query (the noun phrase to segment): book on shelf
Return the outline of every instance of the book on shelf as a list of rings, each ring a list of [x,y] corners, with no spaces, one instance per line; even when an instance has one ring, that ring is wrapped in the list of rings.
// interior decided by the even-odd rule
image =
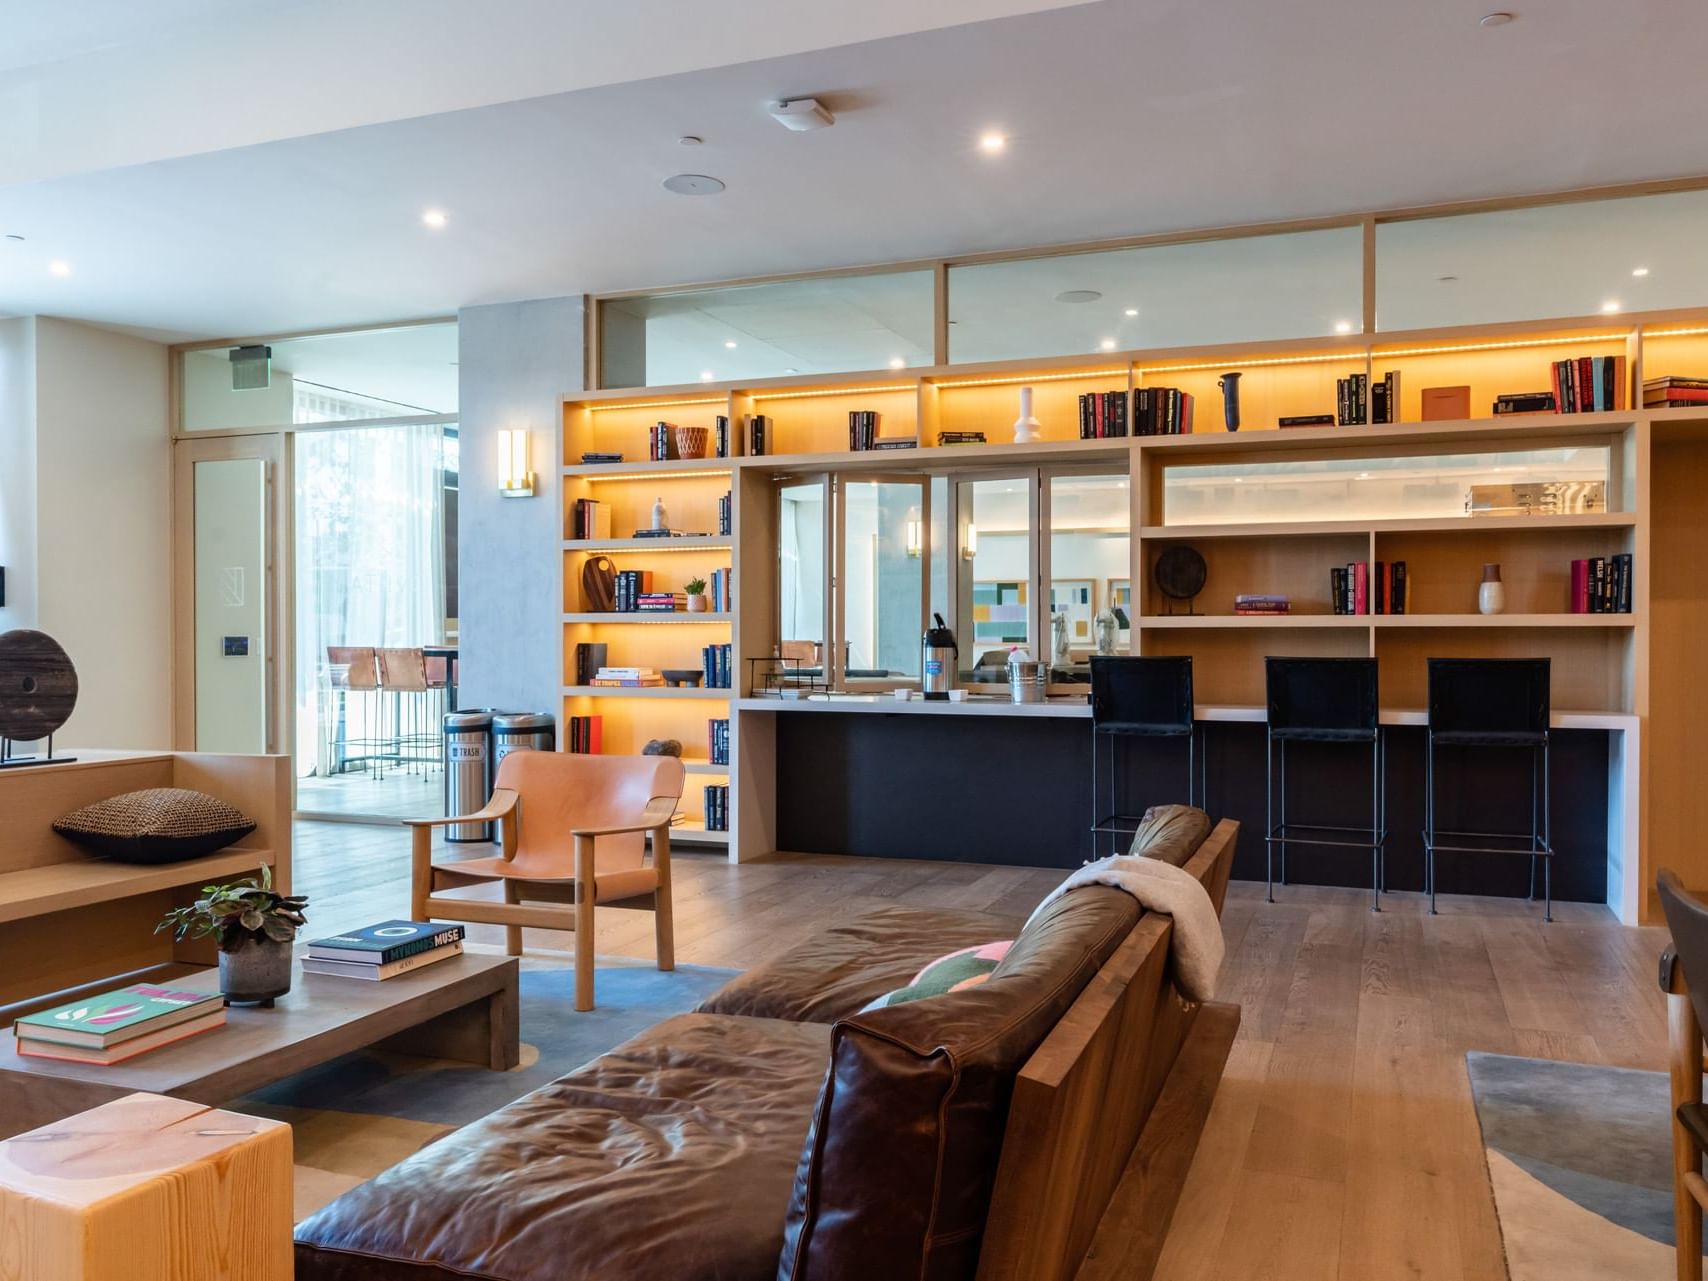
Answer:
[[[1399,422],[1400,371],[1386,371],[1379,382],[1372,384],[1368,373],[1356,373],[1337,380],[1336,422],[1340,425],[1388,424]]]
[[[639,597],[652,591],[652,570],[621,570],[615,574],[616,612],[636,612]]]
[[[681,592],[646,592],[638,594],[635,598],[635,612],[646,613],[671,613],[686,608],[686,594]]]
[[[1555,411],[1558,403],[1555,394],[1550,391],[1511,393],[1498,395],[1491,408],[1495,416],[1518,414],[1549,413]]]
[[[85,1051],[101,1052],[127,1045],[134,1054],[167,1042],[154,1038],[146,1045],[136,1044],[166,1032],[187,1028],[215,1015],[223,1022],[223,999],[220,994],[177,989],[151,984],[135,984],[124,988],[80,999],[18,1018],[13,1025],[20,1053],[28,1053],[26,1043]],[[112,1062],[117,1058],[78,1059],[73,1061]],[[207,1027],[197,1026],[181,1035],[190,1035]]]
[[[770,422],[767,416],[760,414],[748,415],[746,429],[745,453],[750,456],[762,456],[768,453],[771,442],[768,438],[770,434]]]
[[[730,456],[730,421],[728,415],[717,415],[715,421],[713,432],[713,440],[714,458],[726,458]]]
[[[607,666],[599,668],[588,684],[597,687],[627,687],[634,688],[664,686],[665,680],[653,667]]]
[[[733,531],[732,491],[725,491],[718,500],[717,519],[717,532],[719,536],[730,536]]]
[[[604,643],[594,642],[578,642],[575,647],[574,683],[578,685],[586,685],[606,663],[608,646]]]
[[[583,451],[580,457],[582,464],[598,464],[619,463],[623,462],[625,457],[621,451]]]
[[[573,715],[566,718],[565,751],[576,754],[601,754],[603,742],[603,717],[599,715]]]
[[[982,431],[952,431],[947,430],[938,432],[937,439],[937,446],[981,445],[986,443],[986,434]]]
[[[1191,395],[1172,387],[1147,387],[1134,389],[1132,396],[1131,430],[1134,435],[1146,436],[1188,434],[1193,430],[1195,398]]]
[[[367,981],[382,981],[450,959],[463,953],[464,945],[460,940],[427,950],[410,954],[397,960],[380,963],[337,960],[309,957],[300,962],[304,973],[352,978]]]
[[[704,645],[701,652],[704,688],[729,688],[732,683],[732,645],[727,643]]]
[[[870,447],[873,451],[890,451],[919,448],[917,436],[901,437],[878,438]]]
[[[1631,612],[1632,590],[1632,554],[1620,553],[1610,557],[1581,558],[1571,562],[1570,588],[1571,592],[1570,612],[1581,614],[1625,614]]]
[[[1333,614],[1340,615],[1401,614],[1406,613],[1406,561],[1389,562],[1377,561],[1373,565],[1369,562],[1353,562],[1331,569],[1330,600]]]
[[[676,446],[674,425],[661,420],[649,429],[649,458],[654,461],[677,460],[680,456]]]
[[[1420,397],[1421,420],[1426,421],[1443,421],[1468,419],[1471,415],[1470,404],[1470,385],[1455,385],[1454,386],[1423,388]]]
[[[727,784],[707,784],[703,790],[704,826],[706,831],[728,831],[728,798],[729,788]]]
[[[386,921],[309,942],[307,950],[308,959],[377,965],[383,965],[461,941],[467,935],[464,925],[399,920]]]
[[[1620,410],[1625,409],[1626,356],[1583,356],[1552,362],[1552,392],[1558,411],[1564,413]]]
[[[849,426],[849,450],[858,452],[874,449],[878,438],[880,415],[877,411],[867,410],[850,410],[848,414]]]
[[[1334,414],[1314,414],[1310,415],[1284,416],[1278,419],[1277,426],[1282,429],[1287,429],[1337,425]]]
[[[714,612],[727,613],[733,609],[733,571],[729,566],[712,571],[708,583],[709,608]]]
[[[572,510],[570,537],[579,540],[611,538],[612,525],[609,505],[595,499],[582,498],[575,501]]]
[[[1644,408],[1696,407],[1708,403],[1708,379],[1702,379],[1667,376],[1644,381],[1642,391]]]
[[[1124,389],[1097,393],[1084,393],[1079,396],[1079,435],[1081,439],[1100,439],[1130,435],[1128,398]]]
[[[715,765],[729,765],[729,722],[728,718],[709,718],[707,724],[708,763]]]

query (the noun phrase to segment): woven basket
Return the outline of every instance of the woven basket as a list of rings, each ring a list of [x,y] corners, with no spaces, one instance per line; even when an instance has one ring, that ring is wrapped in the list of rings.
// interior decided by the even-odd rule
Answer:
[[[678,426],[673,428],[677,454],[680,459],[701,459],[706,457],[709,434],[707,427]]]

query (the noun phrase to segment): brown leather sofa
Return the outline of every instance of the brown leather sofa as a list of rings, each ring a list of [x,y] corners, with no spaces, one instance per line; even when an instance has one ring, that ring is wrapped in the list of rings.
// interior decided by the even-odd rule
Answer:
[[[692,1013],[671,1018],[592,1062],[451,1135],[341,1197],[297,1227],[297,1281],[521,1281],[963,1281],[1003,1272],[980,1260],[1017,1076],[1096,978],[1107,988],[1116,955],[1136,955],[1142,908],[1122,891],[1092,886],[1063,896],[1031,923],[983,913],[890,908],[847,922],[735,979]],[[1224,822],[1209,854],[1210,822],[1200,811],[1168,806],[1149,815],[1134,848],[1195,869],[1220,905],[1236,827]],[[928,961],[954,948],[1012,937],[1015,945],[982,986],[860,1014],[870,1000],[905,983]],[[1169,988],[1144,1017],[1169,1034],[1151,1040],[1155,1064],[1129,1064],[1132,1096],[1147,1112],[1180,1044],[1184,1002]],[[1167,918],[1146,937],[1166,955]]]

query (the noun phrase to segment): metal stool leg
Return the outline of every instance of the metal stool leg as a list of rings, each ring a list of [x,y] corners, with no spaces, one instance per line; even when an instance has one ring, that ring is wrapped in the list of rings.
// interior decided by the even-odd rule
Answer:
[[[1545,923],[1551,923],[1551,871],[1552,859],[1549,784],[1549,758],[1550,742],[1545,737],[1542,748],[1542,800],[1543,844],[1545,852],[1543,856]]]
[[[1372,744],[1372,825],[1371,829],[1372,845],[1372,912],[1381,912],[1380,899],[1382,870],[1382,853],[1380,840],[1381,800],[1380,730]]]
[[[1266,734],[1266,836],[1265,843],[1266,865],[1266,897],[1268,902],[1274,903],[1274,876],[1273,872],[1274,852],[1274,749],[1272,736]]]
[[[1280,881],[1283,886],[1288,884],[1287,862],[1288,856],[1288,844],[1286,839],[1287,815],[1287,740],[1282,739],[1280,749],[1279,804],[1282,839],[1280,845]]]
[[[1436,860],[1435,851],[1435,799],[1435,747],[1431,733],[1426,748],[1425,846],[1426,858],[1426,878],[1430,900],[1430,915],[1437,914]]]

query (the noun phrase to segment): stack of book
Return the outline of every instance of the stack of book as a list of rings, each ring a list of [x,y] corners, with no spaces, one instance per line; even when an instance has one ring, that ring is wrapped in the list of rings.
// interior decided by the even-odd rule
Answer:
[[[1373,570],[1369,562],[1355,562],[1331,570],[1331,603],[1337,615],[1406,614],[1406,561],[1388,562],[1376,561]]]
[[[1081,439],[1095,439],[1127,436],[1129,432],[1128,401],[1124,391],[1110,391],[1099,393],[1088,393],[1079,395],[1079,435]]]
[[[1643,408],[1672,407],[1700,407],[1708,403],[1708,379],[1669,377],[1645,380],[1643,387]]]
[[[1134,434],[1143,436],[1189,434],[1193,431],[1195,397],[1176,388],[1154,387],[1134,389],[1131,422]]]
[[[1387,424],[1399,422],[1400,376],[1399,371],[1386,371],[1379,382],[1371,383],[1368,374],[1360,373],[1337,380],[1337,422],[1341,425]]]
[[[649,459],[656,461],[674,459],[678,457],[675,446],[674,425],[664,421],[660,421],[649,429]]]
[[[733,608],[733,570],[727,567],[712,571],[708,585],[709,609],[718,612],[730,612]]]
[[[609,507],[598,500],[582,498],[575,501],[572,508],[570,538],[582,540],[593,539],[606,539],[611,537],[611,513]]]
[[[732,495],[731,491],[727,491],[718,499],[717,520],[717,532],[719,536],[730,536],[733,531],[733,522]]]
[[[768,451],[770,432],[770,423],[767,416],[758,414],[747,417],[746,452],[749,456],[764,456]]]
[[[686,598],[685,593],[675,592],[642,592],[635,596],[634,612],[645,613],[670,613],[685,608]]]
[[[581,455],[581,463],[589,464],[619,463],[624,461],[624,455],[619,451],[584,451]]]
[[[919,446],[917,434],[908,436],[877,437],[869,447],[875,451],[889,451],[907,449],[915,449]]]
[[[708,727],[707,739],[709,764],[717,765],[729,765],[729,720],[725,718],[710,718],[707,723]]]
[[[955,431],[940,431],[937,436],[937,445],[941,447],[946,446],[981,445],[986,443],[986,434],[982,431],[973,431],[957,430]]]
[[[849,451],[868,451],[875,447],[878,437],[880,415],[877,411],[863,410],[850,410],[848,414],[849,428]]]
[[[1632,609],[1632,554],[1621,553],[1610,557],[1596,557],[1573,560],[1571,564],[1571,613],[1630,613]]]
[[[728,805],[729,787],[726,783],[705,785],[703,790],[705,831],[728,831]]]
[[[1258,594],[1237,594],[1234,600],[1234,614],[1238,616],[1266,616],[1286,615],[1290,613],[1290,598],[1284,595]]]
[[[1540,391],[1541,392],[1510,393],[1499,395],[1491,407],[1495,417],[1515,414],[1550,413],[1556,410],[1558,404],[1554,392]]]
[[[702,667],[705,688],[729,688],[732,683],[732,646],[728,643],[706,645],[702,649]]]
[[[123,989],[75,1001],[17,1019],[14,1025],[17,1054],[99,1065],[114,1064],[193,1035],[222,1027],[226,1019],[223,998],[217,993],[179,990],[139,983]]]
[[[639,596],[652,592],[652,572],[647,570],[621,570],[614,575],[615,597],[615,607],[617,612],[633,612],[637,610]]]
[[[665,685],[664,679],[654,668],[633,666],[601,666],[589,682],[594,687],[652,687]]]
[[[461,955],[465,926],[393,920],[311,942],[302,965],[303,972],[380,981]]]
[[[579,715],[567,717],[565,750],[578,754],[600,754],[602,750],[602,715]]]
[[[1559,412],[1588,412],[1625,409],[1626,356],[1584,356],[1552,362],[1553,395]],[[1645,383],[1645,403],[1649,391]]]

